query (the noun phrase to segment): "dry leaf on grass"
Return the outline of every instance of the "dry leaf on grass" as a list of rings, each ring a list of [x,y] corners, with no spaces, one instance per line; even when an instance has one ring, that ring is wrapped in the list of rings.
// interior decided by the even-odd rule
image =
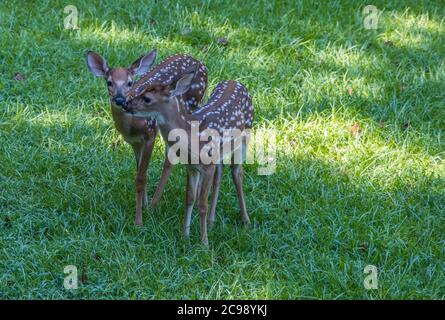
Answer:
[[[26,78],[20,73],[16,73],[14,77],[15,80],[20,81],[22,81]]]
[[[354,123],[351,127],[350,129],[351,135],[352,133],[355,137],[356,136],[361,133],[362,130],[358,123]]]
[[[225,37],[219,37],[217,41],[219,45],[223,47],[227,47],[228,43],[228,39]]]

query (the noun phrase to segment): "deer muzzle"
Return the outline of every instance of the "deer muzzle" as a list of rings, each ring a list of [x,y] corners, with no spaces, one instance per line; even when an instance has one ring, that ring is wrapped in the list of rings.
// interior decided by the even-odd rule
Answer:
[[[115,104],[124,108],[125,109],[127,105],[127,102],[125,97],[121,96],[117,96],[113,99]]]

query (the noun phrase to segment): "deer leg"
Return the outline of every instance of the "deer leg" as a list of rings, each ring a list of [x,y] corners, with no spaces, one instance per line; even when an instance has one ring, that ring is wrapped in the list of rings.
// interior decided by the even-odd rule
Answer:
[[[212,228],[215,221],[216,213],[216,207],[218,199],[220,188],[221,180],[223,172],[223,164],[217,164],[216,167],[213,184],[212,196],[211,203],[211,207],[209,215],[208,226],[210,228]]]
[[[140,162],[144,147],[144,145],[142,144],[135,144],[131,145],[134,152],[136,163],[136,175],[138,174],[139,166],[139,162]],[[147,196],[145,193],[144,200],[144,205],[147,205]]]
[[[155,137],[153,137],[145,142],[145,143],[142,147],[137,170],[137,174],[135,178],[136,194],[136,208],[135,225],[142,225],[143,207],[146,200],[147,178],[147,170],[153,149],[155,140]]]
[[[250,225],[250,220],[246,210],[246,208],[243,190],[242,184],[243,182],[243,169],[242,164],[231,164],[231,172],[234,183],[236,187],[237,195],[238,197],[241,214],[241,219],[246,225]]]
[[[209,191],[212,185],[213,180],[215,173],[215,165],[211,165],[206,168],[202,174],[201,182],[200,185],[201,187],[199,191],[199,207],[200,221],[201,239],[201,243],[206,246],[208,245],[207,224],[208,199]]]
[[[161,177],[155,192],[151,201],[150,208],[155,208],[160,199],[161,195],[170,176],[172,169],[172,165],[168,158],[168,146],[166,143],[165,153],[165,157]]]
[[[133,150],[135,156],[136,166],[136,177],[138,174],[139,164],[143,150],[144,146],[143,144],[131,144],[131,146]],[[144,203],[146,203],[146,199],[144,199]]]
[[[140,158],[142,149],[142,146],[139,144],[134,144],[136,145],[131,145],[135,156],[136,164],[136,170],[138,169],[139,165]]]
[[[183,222],[183,235],[188,237],[190,233],[190,229],[191,217],[194,204],[196,198],[197,188],[199,182],[200,172],[192,169],[187,169],[188,177],[187,175],[186,198],[186,207]]]

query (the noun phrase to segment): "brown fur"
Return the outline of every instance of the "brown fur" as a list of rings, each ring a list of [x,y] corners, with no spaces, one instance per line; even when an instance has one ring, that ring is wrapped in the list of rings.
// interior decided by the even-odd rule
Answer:
[[[207,70],[202,63],[186,55],[176,55],[168,58],[143,75],[143,77],[134,84],[134,78],[144,61],[151,57],[156,56],[156,50],[137,60],[127,68],[109,68],[105,60],[99,54],[92,52],[88,52],[87,59],[87,65],[94,74],[98,76],[103,76],[107,83],[111,104],[112,115],[116,128],[122,135],[125,141],[130,144],[135,154],[137,173],[135,178],[136,194],[136,208],[135,223],[139,225],[142,224],[143,205],[147,202],[146,197],[147,171],[157,132],[156,122],[152,119],[135,117],[125,111],[122,106],[116,104],[114,99],[121,96],[127,98],[133,88],[141,88],[145,82],[150,83],[155,79],[166,79],[180,75],[183,69],[183,65],[192,61],[201,65],[201,79],[195,83],[200,86],[199,89],[191,93],[187,97],[188,101],[194,102],[187,107],[195,107],[201,100],[207,88]],[[153,207],[157,204],[171,172],[171,165],[166,156],[163,168],[162,175],[150,205]]]
[[[163,121],[159,123],[160,130],[166,142],[172,145],[177,142],[170,141],[166,139],[170,131],[174,129],[182,129],[188,134],[189,152],[190,150],[192,121],[198,121],[200,134],[207,129],[215,129],[221,134],[224,129],[237,129],[242,130],[252,127],[253,117],[253,105],[246,88],[237,81],[228,81],[218,84],[207,103],[191,114],[186,111],[186,104],[181,95],[171,97],[177,92],[183,92],[190,84],[190,75],[194,74],[196,68],[187,72],[181,79],[167,84],[152,84],[145,88],[140,94],[129,101],[127,110],[138,116],[152,115]],[[184,217],[183,228],[184,235],[189,236],[191,213],[196,197],[199,199],[198,208],[200,215],[201,240],[204,245],[208,244],[207,225],[208,195],[213,183],[214,190],[209,218],[209,226],[215,219],[215,211],[222,171],[222,157],[218,163],[204,164],[187,164],[186,208]],[[250,224],[250,220],[247,214],[242,186],[243,174],[242,164],[234,162],[232,153],[232,162],[231,166],[232,176],[237,191],[242,219],[245,223]],[[199,152],[214,140],[210,142],[199,141]],[[244,139],[241,147],[246,151],[247,143]]]

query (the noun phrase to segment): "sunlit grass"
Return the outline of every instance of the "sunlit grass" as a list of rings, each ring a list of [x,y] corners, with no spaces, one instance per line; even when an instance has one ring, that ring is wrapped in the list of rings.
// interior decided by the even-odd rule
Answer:
[[[224,299],[323,298],[445,298],[445,243],[444,239],[445,185],[444,143],[445,117],[445,8],[434,1],[373,2],[381,11],[378,30],[363,29],[362,3],[331,1],[327,4],[287,1],[227,2],[202,0],[186,4],[166,1],[142,5],[128,1],[97,2],[77,1],[80,31],[63,30],[64,2],[42,0],[37,3],[7,2],[0,3],[0,52],[0,298],[220,298]],[[219,81],[232,78],[242,81],[253,95],[256,112],[256,128],[276,129],[276,172],[270,176],[257,176],[258,165],[246,166],[245,194],[254,227],[251,231],[240,226],[236,194],[228,172],[224,176],[216,226],[209,234],[210,249],[200,247],[197,217],[193,218],[191,239],[187,242],[179,236],[184,203],[185,169],[176,166],[158,208],[144,214],[144,227],[134,227],[134,159],[130,148],[113,128],[105,84],[90,74],[85,65],[85,50],[92,49],[104,54],[111,66],[125,66],[156,46],[160,59],[181,51],[203,60],[209,69],[211,90]],[[163,143],[158,140],[149,173],[149,197],[153,193],[162,168]],[[63,289],[63,268],[70,263],[78,267],[81,282],[76,292]],[[379,267],[379,290],[368,291],[363,288],[363,268],[369,264]],[[218,37],[227,37],[227,48],[218,44]],[[14,79],[17,72],[24,76],[22,82]]]

